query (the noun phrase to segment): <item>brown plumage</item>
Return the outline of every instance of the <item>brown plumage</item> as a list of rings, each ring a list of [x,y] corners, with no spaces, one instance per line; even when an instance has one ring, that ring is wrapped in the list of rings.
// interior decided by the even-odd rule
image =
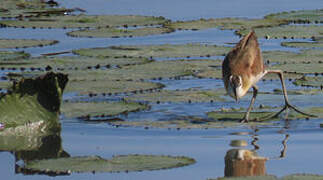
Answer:
[[[297,109],[293,106],[289,104],[286,90],[285,85],[283,79],[283,75],[282,71],[278,70],[266,70],[263,61],[261,53],[255,32],[251,31],[239,41],[239,43],[228,53],[223,62],[222,67],[222,72],[224,84],[225,88],[229,95],[237,101],[246,94],[248,90],[252,87],[253,89],[253,96],[249,107],[242,121],[248,121],[250,112],[254,103],[258,90],[257,86],[255,85],[262,77],[268,73],[274,73],[278,74],[281,81],[284,94],[285,102],[285,107],[281,111],[273,116],[278,116],[281,112],[288,108],[291,108],[300,113],[305,115],[314,116],[309,114],[304,113]]]

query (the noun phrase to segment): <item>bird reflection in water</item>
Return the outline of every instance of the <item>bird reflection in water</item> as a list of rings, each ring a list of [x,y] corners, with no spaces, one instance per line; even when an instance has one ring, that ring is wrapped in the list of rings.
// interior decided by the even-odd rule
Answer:
[[[252,139],[251,144],[254,148],[251,150],[243,148],[241,147],[247,146],[247,142],[243,140],[235,140],[231,141],[230,145],[236,148],[228,150],[225,157],[225,169],[224,171],[225,177],[229,177],[250,176],[261,176],[266,175],[266,161],[274,159],[280,159],[285,157],[287,148],[287,142],[289,135],[285,133],[285,137],[282,142],[283,148],[281,151],[279,156],[271,158],[259,156],[256,151],[260,149],[260,145],[257,145],[257,141],[259,140],[258,136],[255,132],[252,136],[253,140]]]

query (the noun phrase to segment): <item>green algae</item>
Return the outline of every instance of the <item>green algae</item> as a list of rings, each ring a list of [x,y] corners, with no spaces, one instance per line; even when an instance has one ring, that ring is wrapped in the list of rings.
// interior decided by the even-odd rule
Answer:
[[[150,93],[138,94],[128,97],[126,99],[134,101],[146,101],[158,103],[169,102],[175,102],[177,103],[182,102],[195,103],[197,102],[224,101],[224,98],[222,97],[225,93],[223,89],[218,89],[216,90],[211,91],[193,90],[177,91],[169,90],[162,90],[154,93]]]
[[[0,22],[3,26],[16,27],[40,28],[86,28],[90,27],[94,28],[99,27],[111,27],[126,26],[133,26],[154,25],[161,24],[167,21],[165,18],[161,17],[144,16],[128,15],[87,15],[81,14],[79,15],[58,16],[40,17],[32,17],[25,20],[5,20]]]
[[[74,80],[70,81],[66,88],[65,92],[75,92],[79,94],[93,94],[106,95],[118,93],[139,93],[147,91],[151,91],[157,89],[159,89],[163,87],[163,85],[158,83],[154,83],[138,81],[120,81],[106,80],[92,81],[88,80],[80,81],[72,81]]]
[[[192,44],[182,44],[178,45],[164,44],[162,45],[133,45],[113,46],[105,48],[99,48],[81,49],[72,51],[76,54],[86,56],[101,56],[105,57],[110,56],[117,57],[121,57],[125,56],[130,57],[185,57],[191,56],[189,57],[210,56],[216,56],[223,55],[231,49],[229,47],[219,46],[214,45]]]
[[[254,29],[258,37],[263,37],[267,39],[276,38],[282,39],[293,38],[311,38],[315,36],[319,36],[323,34],[323,30],[321,26],[311,25],[306,26],[298,25],[285,25],[287,26],[268,27],[262,28],[258,28]],[[236,33],[242,36],[242,35],[246,35],[250,30],[247,29],[245,30],[241,30]]]
[[[88,116],[89,117],[95,116],[99,116],[103,115],[103,117],[110,116],[115,116],[124,113],[143,110],[148,108],[148,106],[146,105],[141,104],[132,102],[126,102],[122,101],[120,102],[64,102],[62,105],[61,112],[67,117],[72,118],[70,117],[75,117],[80,118]]]
[[[127,172],[136,171],[153,170],[157,170],[173,168],[185,166],[190,165],[195,163],[195,160],[191,158],[182,156],[174,156],[152,155],[141,155],[136,154],[132,155],[122,155],[114,156],[110,159],[104,159],[98,156],[89,156],[77,157],[63,158],[34,161],[29,162],[25,165],[24,169],[36,170],[42,172],[53,172],[57,173],[61,172],[72,173],[99,172]]]
[[[80,30],[76,31],[68,32],[67,35],[74,37],[108,37],[112,38],[127,37],[133,37],[144,36],[162,34],[169,33],[173,32],[173,30],[168,28],[154,27],[144,27],[146,28],[126,29],[109,28],[91,29]]]
[[[15,60],[24,58],[28,58],[30,55],[22,51],[17,51],[13,52],[9,51],[0,51],[0,61],[4,61]]]
[[[227,29],[232,30],[251,29],[261,27],[270,27],[277,26],[285,24],[287,24],[287,21],[282,20],[264,19],[254,19],[232,18],[219,18],[217,19],[203,19],[188,21],[181,21],[166,23],[164,26],[169,28],[181,30],[197,30],[213,28]]]
[[[287,20],[291,22],[298,23],[309,23],[313,22],[318,23],[322,23],[323,19],[323,9],[319,9],[315,10],[303,10],[286,12],[276,13],[265,16],[265,19],[278,19]]]
[[[45,40],[27,39],[0,39],[0,48],[19,48],[36,47],[40,47],[44,46],[53,45],[59,42],[55,40]]]

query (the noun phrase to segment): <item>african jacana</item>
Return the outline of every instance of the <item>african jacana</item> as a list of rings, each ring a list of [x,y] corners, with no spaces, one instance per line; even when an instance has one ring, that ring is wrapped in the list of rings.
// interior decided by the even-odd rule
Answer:
[[[243,37],[237,45],[228,53],[223,62],[222,67],[222,72],[225,88],[229,95],[237,101],[246,94],[251,87],[253,88],[253,96],[250,104],[241,122],[249,122],[249,114],[255,101],[257,94],[259,88],[255,85],[262,77],[268,73],[274,73],[278,74],[281,82],[285,101],[285,105],[284,108],[274,115],[269,118],[278,116],[282,112],[288,108],[294,109],[297,112],[309,116],[314,116],[301,111],[296,108],[289,103],[288,99],[282,71],[280,70],[267,70],[264,65],[261,53],[255,32],[251,30],[247,35]]]

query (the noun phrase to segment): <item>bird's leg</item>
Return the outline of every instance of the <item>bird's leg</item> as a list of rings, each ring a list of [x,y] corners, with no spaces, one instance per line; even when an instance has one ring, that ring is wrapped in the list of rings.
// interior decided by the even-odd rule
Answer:
[[[257,95],[258,91],[258,87],[255,85],[252,86],[253,90],[253,96],[252,98],[249,106],[246,113],[245,114],[243,118],[240,122],[247,122],[249,121],[249,117],[250,111],[251,111]]]
[[[312,117],[317,117],[314,115],[303,112],[299,110],[294,106],[289,103],[287,94],[286,87],[284,82],[283,73],[281,70],[268,70],[267,73],[273,73],[278,74],[279,77],[282,85],[283,93],[285,101],[285,106],[277,113],[269,117],[267,117],[267,119],[276,117],[288,108],[290,108],[301,114]]]

